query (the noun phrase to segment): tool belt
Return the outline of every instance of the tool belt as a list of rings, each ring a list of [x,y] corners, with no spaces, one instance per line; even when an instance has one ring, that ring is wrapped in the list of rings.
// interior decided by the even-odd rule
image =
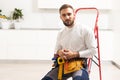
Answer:
[[[66,74],[79,70],[84,67],[85,63],[85,60],[80,58],[75,58],[65,61],[62,60],[61,64],[62,62],[63,64],[63,68],[64,74]],[[59,65],[59,62],[58,63]]]
[[[57,59],[57,63],[56,67],[60,67],[59,68],[58,73],[58,80],[62,80],[62,75],[63,71],[62,73],[63,70],[65,75],[66,74],[82,69],[80,68],[86,68],[87,60],[86,58],[74,58],[66,61],[63,59],[59,57]],[[56,63],[56,62],[55,61],[55,63]],[[57,65],[58,65],[59,66],[57,66]]]
[[[66,61],[64,64],[64,74],[67,74],[81,69],[82,67],[83,69],[83,61],[81,60],[74,60],[70,61]]]

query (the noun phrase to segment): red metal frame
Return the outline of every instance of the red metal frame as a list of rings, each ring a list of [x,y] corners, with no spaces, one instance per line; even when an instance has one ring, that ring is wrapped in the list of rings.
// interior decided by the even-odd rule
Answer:
[[[101,67],[100,53],[99,39],[98,27],[97,22],[98,24],[98,19],[99,13],[98,9],[93,7],[89,7],[91,8],[79,8],[75,11],[75,15],[76,15],[78,11],[83,10],[96,10],[96,14],[97,12],[96,17],[94,29],[95,38],[97,39],[97,43],[98,49],[97,47],[98,51],[98,60],[99,74],[100,80],[102,80]],[[88,59],[88,72],[90,73],[91,66],[92,62],[91,59]]]

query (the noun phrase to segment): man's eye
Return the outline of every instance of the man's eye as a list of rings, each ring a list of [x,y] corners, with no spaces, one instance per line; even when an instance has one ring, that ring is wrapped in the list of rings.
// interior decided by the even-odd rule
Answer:
[[[61,15],[64,17],[67,15],[65,14]]]
[[[69,16],[72,14],[70,13],[66,14]]]
[[[71,13],[66,13],[68,14],[64,14],[61,16],[66,17],[67,16],[71,16]]]

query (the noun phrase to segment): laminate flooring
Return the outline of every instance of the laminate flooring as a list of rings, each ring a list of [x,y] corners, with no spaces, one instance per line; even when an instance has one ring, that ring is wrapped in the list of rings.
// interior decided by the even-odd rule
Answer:
[[[14,60],[12,61],[0,61],[0,80],[41,80],[42,77],[51,69],[52,61],[42,61],[44,60],[38,61],[40,60],[32,61],[33,60],[25,61],[18,61],[20,60],[14,61]],[[103,61],[101,62],[102,76],[102,80],[120,80],[120,69],[119,69],[113,65],[110,61]],[[96,66],[93,62],[91,69],[90,78],[90,80],[100,80],[99,77],[99,71],[97,65]],[[68,80],[72,80],[71,78]]]

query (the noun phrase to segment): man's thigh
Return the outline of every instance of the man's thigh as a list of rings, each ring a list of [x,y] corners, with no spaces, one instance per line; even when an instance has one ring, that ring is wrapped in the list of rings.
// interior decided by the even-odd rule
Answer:
[[[48,72],[42,80],[49,80],[47,79],[52,80],[58,80],[58,67],[57,67],[53,69]],[[66,80],[70,77],[72,76],[71,72],[70,74],[63,74],[62,76],[62,80]]]
[[[72,76],[73,78],[73,80],[89,80],[89,76],[87,71],[85,69],[81,69],[81,70],[74,72]]]
[[[52,79],[53,80],[57,80],[58,72],[58,67],[57,67],[53,69],[48,72],[43,79],[44,80],[45,77],[48,77]]]

